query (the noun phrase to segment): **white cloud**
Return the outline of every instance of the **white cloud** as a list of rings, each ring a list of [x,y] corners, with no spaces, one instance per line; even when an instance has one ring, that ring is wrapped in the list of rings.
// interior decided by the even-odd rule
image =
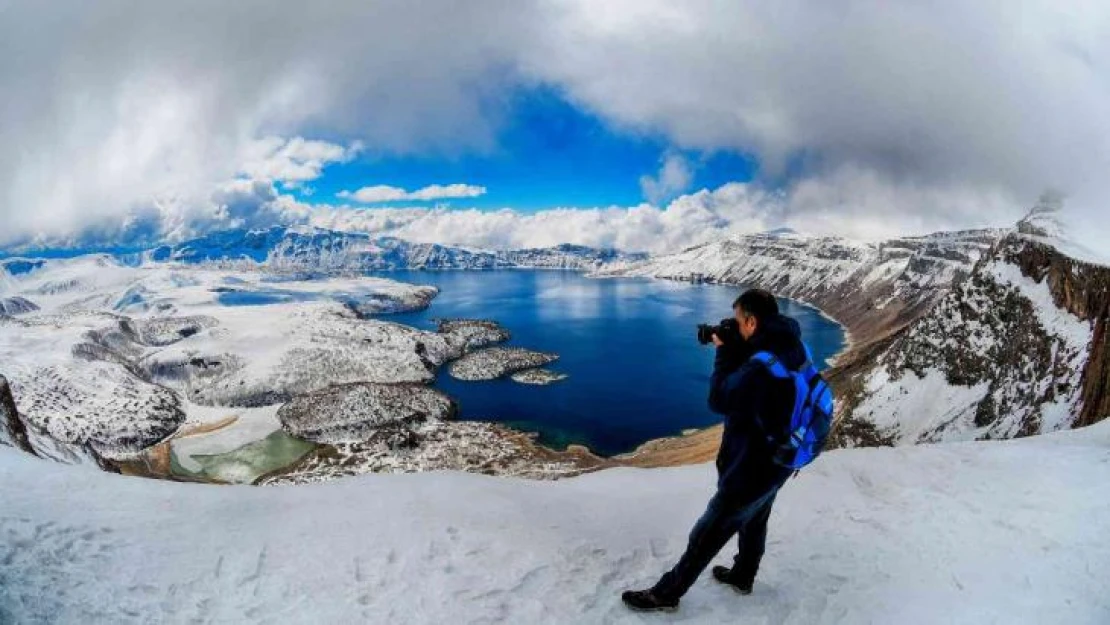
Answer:
[[[274,182],[239,178],[220,185],[201,209],[184,209],[171,201],[132,213],[114,225],[85,230],[76,238],[41,237],[34,242],[42,246],[112,244],[122,240],[167,239],[179,241],[214,230],[232,228],[262,228],[282,224],[308,224],[323,228],[400,237],[411,241],[499,249],[545,247],[566,243],[660,253],[672,252],[707,241],[784,226],[815,235],[845,235],[860,239],[875,239],[963,227],[969,211],[978,214],[975,226],[1012,226],[1036,197],[1019,203],[1002,191],[984,192],[976,188],[893,186],[872,171],[847,168],[825,177],[804,179],[784,189],[770,190],[757,183],[735,183],[683,195],[660,207],[647,203],[634,206],[572,207],[526,212],[505,208],[498,210],[434,207],[368,208],[305,203],[279,191]],[[905,210],[909,213],[892,220],[887,215]]]
[[[379,3],[372,12],[352,1],[197,0],[184,5],[151,2],[60,0],[52,3],[6,2],[0,33],[5,53],[0,73],[0,246],[35,241],[96,239],[124,233],[175,236],[232,223],[266,223],[284,200],[229,200],[223,186],[238,175],[290,185],[303,184],[361,141],[372,154],[433,158],[494,151],[516,92],[538,86],[553,88],[575,105],[600,116],[613,130],[662,138],[680,150],[734,150],[759,163],[761,185],[782,188],[785,220],[850,233],[1006,222],[1046,186],[1062,187],[1089,248],[1110,245],[1106,216],[1110,176],[1110,4],[1100,0],[997,0],[906,3],[783,1],[548,0]],[[656,228],[663,242],[688,240],[682,225],[664,220],[669,208],[587,209],[580,217],[476,216],[472,239],[514,239],[505,229],[549,227],[563,236],[639,242]],[[678,186],[665,167],[645,181],[645,196],[663,199]],[[283,143],[273,137],[319,137]],[[630,234],[607,230],[619,222]],[[757,219],[775,223],[777,212]]]
[[[682,155],[675,153],[668,153],[662,160],[661,168],[655,177],[645,175],[640,178],[640,186],[645,199],[652,204],[660,204],[688,190],[692,181],[693,174],[687,161]]]
[[[881,177],[865,171],[845,170],[834,176],[807,180],[783,190],[770,191],[755,183],[733,183],[681,196],[661,207],[645,204],[629,207],[562,208],[528,213],[509,209],[493,210],[429,208],[390,208],[368,209],[301,204],[286,198],[281,218],[331,229],[395,236],[414,241],[499,249],[551,246],[564,243],[662,253],[737,234],[757,232],[783,226],[814,235],[843,235],[866,240],[931,232],[962,226],[966,212],[978,211],[978,226],[1010,227],[1024,212],[1024,207],[1001,192],[982,192],[974,188],[889,187]],[[910,209],[911,219],[890,220],[887,215],[904,207]]]
[[[495,129],[504,113],[497,100],[516,75],[507,69],[534,13],[501,1],[384,3],[369,12],[360,3],[332,0],[318,3],[200,0],[182,7],[146,2],[61,0],[48,9],[34,2],[4,3],[0,28],[5,60],[0,65],[0,247],[36,240],[85,240],[109,236],[134,215],[161,216],[142,223],[166,222],[168,232],[182,232],[192,225],[224,223],[210,196],[246,167],[246,175],[295,183],[318,174],[316,165],[338,155],[323,143],[258,144],[265,137],[312,136],[337,146],[359,140],[376,155],[443,153],[492,149]]]
[[[809,178],[819,186],[849,170],[881,178],[883,189],[908,192],[908,197],[865,199],[866,206],[882,205],[886,221],[907,226],[936,220],[928,212],[918,214],[920,193],[994,195],[998,190],[1025,203],[1049,185],[1068,190],[1077,219],[1102,227],[1083,233],[1110,246],[1110,230],[1105,219],[1110,191],[1110,33],[1110,2],[1091,0],[1063,3],[1052,0],[942,0],[930,3],[784,0],[778,2],[701,0],[676,3],[657,0],[569,1],[559,3],[546,27],[537,31],[524,66],[530,73],[558,83],[572,101],[589,107],[617,126],[670,137],[680,149],[736,149],[754,157],[767,180]],[[970,227],[985,220],[974,206],[957,221]],[[852,229],[856,209],[830,219]]]
[[[251,179],[282,182],[288,186],[292,186],[319,178],[325,166],[335,163],[343,163],[352,160],[362,149],[362,144],[356,140],[346,147],[324,141],[312,140],[296,137],[287,141],[278,137],[270,137],[249,143],[246,148],[245,161],[238,172]]]
[[[486,187],[466,184],[457,184],[441,185],[435,184],[410,192],[402,188],[385,185],[379,185],[363,187],[355,191],[341,191],[337,193],[337,197],[363,203],[375,203],[410,200],[421,201],[455,198],[470,198],[484,195],[487,191]]]

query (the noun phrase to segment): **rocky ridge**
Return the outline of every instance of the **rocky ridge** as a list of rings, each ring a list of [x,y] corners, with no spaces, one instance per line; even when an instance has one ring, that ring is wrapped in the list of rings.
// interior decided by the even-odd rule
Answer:
[[[9,382],[4,376],[0,374],[0,445],[12,446],[24,453],[67,464],[91,464],[104,471],[118,472],[118,464],[103,457],[89,443],[77,444],[66,443],[55,438],[32,423],[28,423],[19,413]]]
[[[860,358],[833,374],[842,395],[842,442],[849,444],[930,442],[952,440],[1012,438],[1089,425],[1110,416],[1110,343],[1107,339],[1107,324],[1110,317],[1110,268],[1072,245],[1055,216],[1060,208],[1060,198],[1047,193],[1012,231],[1002,238],[966,278],[956,283],[937,304],[869,358]]]
[[[13,446],[20,450],[33,455],[37,455],[29,440],[25,424],[20,418],[11,391],[9,382],[4,376],[0,375],[0,444]]]
[[[827,373],[838,396],[838,421],[834,445],[888,445],[938,441],[1017,437],[1088,425],[1110,416],[1110,340],[1107,336],[1107,319],[1110,314],[1110,267],[1074,252],[1053,216],[1059,205],[1044,197],[1014,229],[940,234],[868,245],[790,235],[757,235],[691,249],[669,258],[602,270],[602,275],[645,275],[686,280],[704,280],[768,288],[822,308],[849,328],[854,344]],[[712,459],[719,441],[719,428],[649,444],[627,456],[649,464],[666,455],[693,462]]]
[[[1110,413],[1106,404],[1105,349],[1094,338],[1106,329],[1108,269],[1073,260],[1046,244],[1015,233],[1003,239],[990,256],[924,315],[867,363],[842,378],[842,387],[856,391],[843,393],[842,420],[869,422],[879,437],[897,444],[978,438],[1012,438],[1090,424]]]
[[[876,243],[865,243],[837,237],[807,237],[789,231],[747,235],[694,247],[678,253],[630,263],[615,262],[596,271],[595,276],[641,276],[675,280],[765,287],[776,294],[809,303],[844,324],[857,345],[883,339],[912,321],[938,301],[952,284],[965,277],[1005,232],[1001,230],[983,229],[890,239]]]
[[[185,419],[178,396],[170,390],[140,375],[133,359],[139,347],[118,331],[120,320],[108,313],[59,316],[44,315],[0,321],[0,335],[13,352],[5,356],[5,370],[22,419],[30,430],[47,435],[59,444],[90,448],[100,456],[116,459],[127,458],[172,434]],[[43,442],[41,437],[31,436],[32,443]]]

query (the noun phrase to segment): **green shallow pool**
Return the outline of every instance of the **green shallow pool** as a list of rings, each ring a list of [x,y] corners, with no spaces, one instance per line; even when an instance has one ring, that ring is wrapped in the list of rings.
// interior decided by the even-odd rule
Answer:
[[[261,440],[249,443],[226,453],[195,455],[188,456],[200,469],[191,471],[182,465],[175,450],[171,452],[171,469],[174,475],[233,483],[251,483],[261,475],[292,464],[314,449],[317,445],[293,437],[281,430],[276,430]]]

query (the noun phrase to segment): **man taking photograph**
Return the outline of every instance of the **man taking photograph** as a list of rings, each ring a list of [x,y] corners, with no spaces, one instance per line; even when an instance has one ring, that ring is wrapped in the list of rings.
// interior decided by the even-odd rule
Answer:
[[[691,532],[687,549],[677,564],[650,589],[624,592],[622,599],[630,608],[643,611],[672,610],[731,537],[738,536],[738,551],[732,567],[714,566],[713,577],[744,595],[750,594],[765,546],[768,519],[777,493],[795,469],[780,457],[782,437],[788,439],[798,391],[794,379],[786,372],[812,371],[808,384],[819,392],[828,392],[813,368],[797,322],[781,314],[774,296],[765,290],[747,290],[733,304],[735,321],[713,329],[712,340],[717,349],[708,402],[711,410],[724,416],[724,429],[716,464],[719,476],[716,493]]]

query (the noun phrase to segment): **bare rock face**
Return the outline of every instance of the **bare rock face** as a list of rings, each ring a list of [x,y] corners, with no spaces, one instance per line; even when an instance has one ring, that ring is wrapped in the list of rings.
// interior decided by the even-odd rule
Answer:
[[[1021,273],[1040,283],[1044,283],[1057,307],[1092,325],[1092,334],[1081,380],[1081,406],[1074,427],[1090,425],[1110,416],[1110,267],[1079,261],[1060,252],[1045,242],[1024,240],[1018,245],[1005,246],[1002,251],[1006,260],[1020,269]]]
[[[6,378],[0,374],[0,444],[9,444],[27,453],[36,454],[29,440],[25,425],[19,417],[10,386]]]
[[[319,391],[298,396],[279,409],[278,416],[284,430],[293,436],[313,442],[334,444],[363,442],[371,439],[388,441],[393,440],[392,446],[404,446],[408,434],[399,430],[428,421],[440,421],[452,419],[457,415],[457,405],[451,398],[439,391],[420,384],[393,384],[355,383],[332,387]]]
[[[519,371],[541,367],[558,359],[556,354],[538,352],[520,348],[496,347],[484,349],[467,354],[450,365],[449,372],[452,377],[466,381],[492,380]]]
[[[39,307],[29,300],[16,296],[17,297],[0,298],[0,315],[5,315],[14,316],[39,310]]]
[[[1105,332],[1110,309],[1110,269],[1070,258],[1039,238],[1018,232],[1002,240],[968,278],[955,285],[936,305],[887,344],[851,366],[852,371],[833,380],[842,401],[841,428],[846,444],[903,443],[1020,437],[1090,424],[1110,415],[1110,375],[1106,369],[1110,351]]]

